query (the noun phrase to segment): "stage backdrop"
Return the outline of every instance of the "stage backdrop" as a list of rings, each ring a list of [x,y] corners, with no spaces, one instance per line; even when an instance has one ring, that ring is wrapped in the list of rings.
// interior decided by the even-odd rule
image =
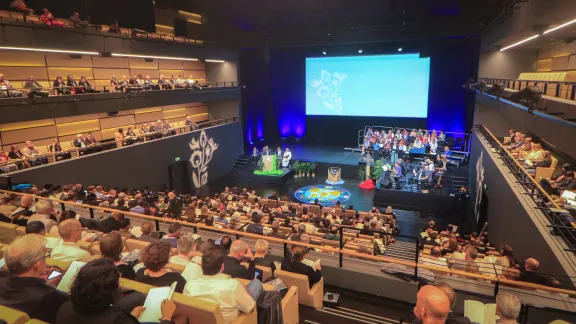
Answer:
[[[231,169],[238,156],[242,154],[242,147],[241,126],[239,122],[235,122],[166,138],[113,150],[88,155],[75,159],[63,161],[18,172],[11,175],[13,181],[28,181],[39,186],[49,183],[54,184],[81,183],[85,185],[92,184],[100,184],[110,187],[141,188],[148,185],[153,191],[168,183],[168,166],[175,163],[177,158],[183,161],[189,161],[188,168],[191,185],[195,188],[220,178],[228,173]]]
[[[321,49],[300,48],[268,49],[264,46],[260,48],[244,49],[241,54],[241,78],[243,86],[243,108],[244,132],[247,145],[251,142],[257,145],[276,143],[282,138],[302,138],[307,143],[314,143],[326,145],[357,145],[357,131],[367,125],[376,125],[434,129],[455,132],[462,132],[471,129],[471,113],[474,109],[468,109],[468,98],[465,90],[460,86],[470,77],[474,77],[477,73],[478,41],[473,39],[447,40],[433,41],[426,52],[430,57],[430,75],[427,114],[427,118],[325,116],[306,116],[306,57],[318,57]],[[408,107],[398,105],[394,108],[396,117]]]

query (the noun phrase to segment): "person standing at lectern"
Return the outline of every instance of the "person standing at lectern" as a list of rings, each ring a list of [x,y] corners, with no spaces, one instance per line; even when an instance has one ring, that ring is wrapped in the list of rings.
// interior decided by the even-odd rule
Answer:
[[[277,165],[277,169],[280,169],[281,163],[283,157],[283,153],[281,147],[277,147],[276,158]]]
[[[251,158],[252,156],[252,163],[255,164],[256,164],[257,160],[258,160],[259,152],[255,146],[252,151]]]

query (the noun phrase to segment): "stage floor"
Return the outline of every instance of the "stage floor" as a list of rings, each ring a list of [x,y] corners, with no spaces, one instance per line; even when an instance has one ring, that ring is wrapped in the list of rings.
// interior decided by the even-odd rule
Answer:
[[[300,144],[292,144],[289,146],[282,146],[282,148],[287,147],[292,151],[292,160],[326,163],[350,165],[358,165],[361,153],[348,150],[341,146],[320,146]],[[270,147],[276,147],[275,145]]]

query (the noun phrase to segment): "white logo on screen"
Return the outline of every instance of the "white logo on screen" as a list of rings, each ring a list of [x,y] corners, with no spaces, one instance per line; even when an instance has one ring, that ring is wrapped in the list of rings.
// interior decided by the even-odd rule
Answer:
[[[322,99],[322,102],[326,108],[330,110],[334,110],[338,115],[343,115],[343,104],[342,99],[340,95],[340,89],[344,80],[346,79],[348,75],[343,73],[337,72],[332,73],[332,74],[325,70],[322,70],[320,74],[320,79],[314,79],[310,84],[313,88],[317,88],[316,95]]]
[[[218,148],[218,144],[214,142],[213,138],[208,139],[205,131],[203,129],[200,134],[199,141],[193,136],[189,145],[192,151],[193,151],[190,160],[193,170],[193,182],[195,187],[198,188],[208,183],[208,170],[207,172],[208,165],[212,158],[214,153]]]

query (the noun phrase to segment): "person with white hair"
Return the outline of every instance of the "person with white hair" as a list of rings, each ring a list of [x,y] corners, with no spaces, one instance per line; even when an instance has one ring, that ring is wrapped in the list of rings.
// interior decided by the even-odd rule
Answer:
[[[454,307],[456,303],[457,296],[454,290],[451,286],[444,282],[440,282],[434,285],[441,290],[448,298],[450,303],[450,307],[451,311],[449,313],[445,323],[448,324],[472,324],[469,318],[457,313],[453,312]]]
[[[77,261],[88,262],[92,259],[90,253],[80,247],[77,242],[82,238],[82,231],[83,229],[81,223],[76,219],[68,219],[58,224],[58,232],[63,241],[60,245],[56,246],[52,251],[51,255],[51,259],[67,262]]]
[[[54,209],[53,204],[51,200],[43,200],[45,199],[37,201],[35,205],[35,209],[36,213],[29,218],[27,222],[38,221],[42,221],[45,226],[46,232],[50,232],[51,228],[56,225],[56,221],[52,219],[54,213]]]
[[[276,271],[276,266],[272,260],[269,260],[265,257],[268,255],[269,249],[269,245],[267,241],[263,239],[258,239],[255,245],[255,249],[254,260],[256,265],[270,268],[272,270],[272,274],[273,276],[275,269]]]
[[[0,305],[16,309],[21,311],[27,313],[29,317],[46,322],[53,323],[58,310],[68,299],[67,295],[46,283],[46,258],[47,254],[44,236],[36,234],[29,234],[18,238],[11,243],[4,254],[7,268],[11,274],[0,278]]]
[[[232,244],[230,250],[229,255],[224,257],[224,266],[223,273],[229,275],[233,278],[240,278],[250,280],[254,279],[255,275],[255,267],[254,256],[252,252],[244,240],[235,240]],[[247,263],[249,264],[248,268],[244,267],[241,262],[246,259],[250,262]]]
[[[521,309],[521,305],[520,301],[517,296],[510,293],[504,292],[500,292],[496,298],[496,315],[500,316],[499,324],[506,324],[517,323],[517,319],[520,313]]]

